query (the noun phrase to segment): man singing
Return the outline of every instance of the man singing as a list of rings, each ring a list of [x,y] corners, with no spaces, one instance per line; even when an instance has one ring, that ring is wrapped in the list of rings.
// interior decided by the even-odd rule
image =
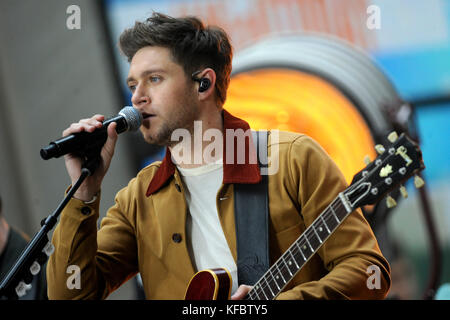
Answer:
[[[232,115],[223,108],[229,83],[232,63],[232,49],[228,35],[219,27],[208,27],[195,17],[174,18],[155,12],[151,17],[122,32],[119,44],[130,65],[127,83],[132,93],[132,105],[141,112],[144,118],[140,129],[147,143],[166,146],[165,158],[144,168],[116,195],[115,203],[108,211],[97,231],[101,185],[114,153],[117,136],[114,122],[108,126],[108,138],[101,152],[102,163],[94,174],[86,179],[65,208],[53,236],[55,251],[47,264],[48,294],[50,299],[103,299],[139,272],[147,299],[183,299],[190,279],[199,270],[224,267],[232,274],[232,299],[243,299],[254,283],[240,283],[237,274],[237,233],[234,208],[234,189],[238,184],[257,185],[261,180],[259,163],[227,161],[230,150],[225,138],[227,130],[250,130],[247,122]],[[268,176],[270,263],[275,262],[346,186],[343,176],[335,164],[320,146],[306,135],[289,132],[278,132],[276,140],[269,132],[268,154],[277,152],[278,170]],[[384,299],[390,286],[390,266],[380,251],[376,238],[359,209],[348,217],[282,291],[276,299]],[[216,149],[213,162],[200,156],[200,161],[180,161],[177,147],[181,143],[194,153],[199,150],[203,156],[210,142],[194,138],[195,126],[201,123],[201,137],[207,132],[222,133],[224,149]],[[102,125],[103,115],[96,115],[72,125],[63,132],[64,136],[83,131],[91,132]],[[79,177],[82,159],[70,154],[65,156],[67,170],[73,185]],[[70,264],[80,267],[80,289],[69,289],[66,285],[68,275],[65,271]],[[368,267],[380,270],[379,287],[367,286]],[[173,139],[178,129],[190,133],[190,140]],[[245,150],[232,150],[249,155],[252,151],[251,142],[244,145]]]

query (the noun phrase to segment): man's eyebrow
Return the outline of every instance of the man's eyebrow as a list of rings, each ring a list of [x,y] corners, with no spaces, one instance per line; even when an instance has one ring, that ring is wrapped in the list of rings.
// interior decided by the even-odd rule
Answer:
[[[147,70],[144,70],[140,75],[141,78],[146,76],[150,74],[157,73],[164,73],[166,72],[162,69],[151,69]],[[126,81],[126,83],[136,80],[131,76],[129,76]]]

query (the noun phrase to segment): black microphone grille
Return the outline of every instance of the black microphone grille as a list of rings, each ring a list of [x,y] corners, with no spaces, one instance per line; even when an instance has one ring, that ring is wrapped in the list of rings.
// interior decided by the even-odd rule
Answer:
[[[141,113],[136,109],[130,106],[127,106],[120,110],[119,115],[123,116],[127,123],[129,132],[130,131],[134,131],[138,129],[141,125],[143,118]]]

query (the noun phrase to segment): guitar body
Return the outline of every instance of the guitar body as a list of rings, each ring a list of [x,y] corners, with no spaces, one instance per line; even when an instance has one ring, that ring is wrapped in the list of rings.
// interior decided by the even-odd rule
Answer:
[[[195,274],[190,281],[185,294],[185,300],[229,300],[232,286],[232,281],[230,273],[226,269],[220,268],[215,269],[209,269],[200,271]]]

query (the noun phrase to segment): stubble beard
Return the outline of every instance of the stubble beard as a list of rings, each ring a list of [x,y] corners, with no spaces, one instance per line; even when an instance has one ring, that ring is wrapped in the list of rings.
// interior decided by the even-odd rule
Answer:
[[[156,145],[161,146],[171,147],[178,143],[178,141],[172,141],[171,137],[174,130],[181,128],[187,129],[192,135],[193,132],[194,122],[197,118],[198,114],[198,107],[196,103],[190,99],[190,96],[185,95],[185,99],[180,99],[179,103],[177,108],[173,108],[176,110],[176,114],[168,115],[168,118],[163,118],[157,131],[153,134],[144,134],[144,138],[147,143]]]

